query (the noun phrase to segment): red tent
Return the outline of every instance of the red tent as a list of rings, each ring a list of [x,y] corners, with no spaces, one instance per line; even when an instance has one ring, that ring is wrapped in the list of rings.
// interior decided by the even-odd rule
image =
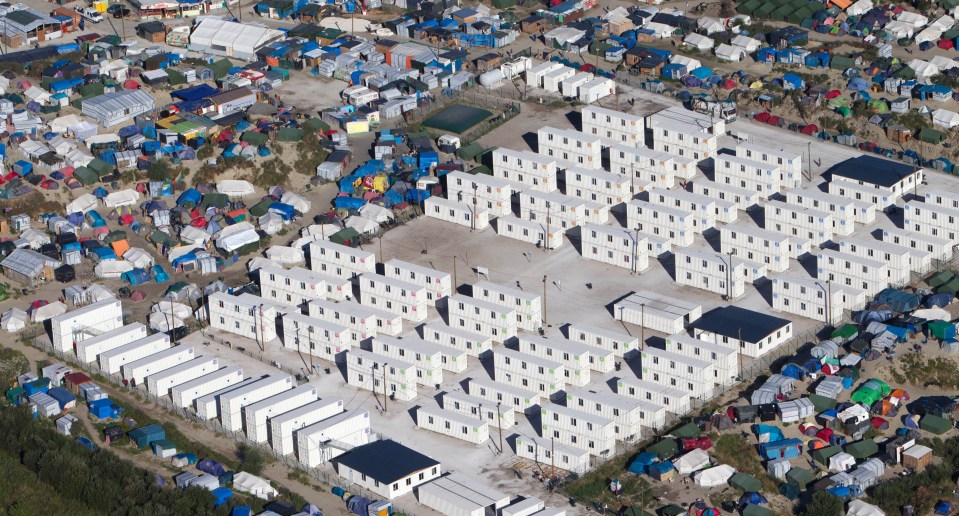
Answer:
[[[72,177],[75,171],[74,167],[68,167],[70,166],[60,169],[60,171],[64,177]]]
[[[130,214],[125,214],[121,216],[120,215],[119,220],[122,225],[130,225],[135,221],[134,217]]]
[[[828,99],[832,99],[840,96],[841,92],[838,90],[831,90],[826,93],[825,98]]]
[[[136,81],[131,79],[127,79],[123,84],[123,88],[129,90],[136,90],[141,88],[141,85]]]
[[[135,290],[131,295],[130,300],[134,302],[138,302],[143,300],[146,298],[146,294],[141,290]]]
[[[937,46],[942,49],[946,49],[947,50],[955,48],[955,44],[953,40],[947,39],[942,39],[938,42]]]
[[[826,442],[829,442],[831,437],[834,433],[833,429],[825,428],[816,433],[816,437]]]
[[[889,428],[889,423],[884,419],[880,417],[872,417],[870,421],[871,426],[877,430],[884,430]]]
[[[819,129],[817,125],[813,124],[810,124],[805,126],[799,131],[803,134],[808,135],[812,135],[819,132]]]
[[[759,122],[763,123],[767,123],[771,116],[768,112],[763,112],[755,115],[754,119]]]
[[[782,118],[778,116],[770,116],[766,121],[767,124],[775,126],[779,126],[783,124],[784,123]]]
[[[206,227],[207,223],[206,219],[202,217],[198,217],[191,220],[190,225],[197,228],[202,228]]]

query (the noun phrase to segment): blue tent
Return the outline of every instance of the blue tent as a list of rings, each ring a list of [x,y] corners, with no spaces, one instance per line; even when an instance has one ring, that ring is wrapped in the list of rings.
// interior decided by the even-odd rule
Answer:
[[[893,310],[901,313],[905,312],[909,312],[918,308],[920,304],[920,299],[917,295],[890,288],[886,288],[876,295],[876,299],[879,303],[888,304]]]
[[[867,91],[869,88],[869,82],[862,78],[857,77],[850,80],[847,85],[847,89],[853,91]]]
[[[250,506],[234,506],[229,516],[251,516],[252,512]]]
[[[938,307],[944,307],[950,304],[955,297],[953,294],[944,292],[945,293],[935,294],[928,296],[924,302],[924,304],[927,308]]]
[[[198,259],[194,252],[191,251],[172,260],[172,265],[175,269],[179,269],[182,265],[194,262]]]
[[[112,419],[119,418],[122,412],[122,408],[114,403],[109,398],[104,398],[92,401],[88,403],[89,412],[95,417],[99,419]]]
[[[33,171],[33,164],[29,162],[23,160],[19,160],[14,164],[13,169],[19,176],[23,177],[29,174]]]
[[[953,506],[951,502],[943,500],[941,500],[936,503],[934,510],[934,514],[939,515],[947,515],[951,514]]]
[[[629,471],[638,474],[638,475],[645,474],[648,466],[656,462],[658,458],[656,454],[649,452],[642,452],[630,463],[627,469]]]
[[[102,199],[106,197],[108,193],[106,189],[102,187],[99,187],[94,190],[93,190],[92,194],[98,199]]]
[[[781,429],[772,425],[756,424],[751,427],[752,432],[762,441],[771,442],[779,441],[784,439],[784,435]]]
[[[759,493],[755,492],[747,492],[742,495],[739,500],[739,504],[742,506],[747,505],[754,505],[767,504],[768,500]]]
[[[214,503],[214,507],[218,507],[227,503],[229,499],[233,497],[233,492],[229,488],[221,486],[211,491],[215,499]]]
[[[667,460],[659,463],[650,464],[647,469],[647,473],[652,477],[656,479],[662,479],[672,471],[674,470],[674,466],[672,462]]]
[[[803,448],[803,444],[801,440],[797,439],[784,439],[759,444],[759,449],[760,455],[769,460],[782,459],[780,458],[790,459],[798,457],[802,454]]]
[[[784,366],[780,373],[785,376],[793,378],[797,380],[803,380],[807,376],[807,372],[803,368],[798,365],[790,363]]]
[[[366,204],[366,200],[345,196],[335,197],[333,204],[338,209],[358,209]]]
[[[289,221],[293,218],[295,211],[294,207],[291,205],[279,202],[274,202],[269,206],[268,211],[280,215],[285,221]]]
[[[892,312],[889,310],[865,310],[853,314],[853,322],[862,325],[866,325],[872,322],[881,322],[886,321],[892,318]]]
[[[155,265],[150,268],[150,273],[156,283],[162,283],[170,281],[170,277],[160,265]]]
[[[200,471],[218,477],[226,473],[226,469],[218,462],[210,458],[204,458],[197,463],[196,468]]]
[[[99,261],[110,260],[116,260],[117,256],[112,248],[106,247],[102,247],[100,248],[93,249],[90,251]]]
[[[183,205],[189,203],[195,206],[199,205],[202,198],[202,194],[197,190],[193,188],[190,188],[182,193],[177,200],[177,205]]]
[[[798,90],[804,88],[804,81],[802,77],[796,74],[792,73],[788,73],[783,76],[783,85],[785,89],[790,90]]]
[[[149,282],[151,281],[151,277],[147,271],[141,268],[134,268],[133,270],[126,272],[121,275],[121,278],[134,286]]]

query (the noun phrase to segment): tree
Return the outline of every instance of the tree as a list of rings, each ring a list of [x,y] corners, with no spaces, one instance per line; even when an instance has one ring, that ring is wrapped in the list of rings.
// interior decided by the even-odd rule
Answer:
[[[237,456],[240,460],[240,469],[255,475],[259,475],[265,467],[267,460],[266,456],[260,448],[243,443],[237,445]]]
[[[843,503],[840,498],[825,491],[820,491],[815,494],[809,504],[806,508],[804,514],[806,516],[841,516],[844,512]]]

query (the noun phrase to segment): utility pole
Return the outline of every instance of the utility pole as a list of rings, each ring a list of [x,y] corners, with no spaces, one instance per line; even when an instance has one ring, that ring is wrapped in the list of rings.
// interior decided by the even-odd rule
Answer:
[[[736,249],[730,249],[728,254],[729,258],[728,264],[729,270],[729,276],[727,288],[727,299],[730,300],[732,299],[732,285],[734,278],[733,255]]]
[[[452,288],[454,293],[455,293],[458,287],[456,261],[457,263],[457,256],[453,255],[453,283]]]
[[[543,277],[543,287],[542,310],[542,320],[545,326],[547,322],[547,277],[545,274]]]
[[[640,351],[642,351],[644,346],[645,338],[645,303],[641,303],[641,319],[640,323],[641,331],[641,336],[639,344],[640,348]]]
[[[832,311],[831,308],[831,280],[827,280],[826,285],[827,283],[827,290],[826,311],[827,319],[826,324],[831,326],[833,324],[831,320]]]
[[[745,379],[744,372],[742,368],[742,350],[743,346],[741,334],[741,327],[737,329],[737,335],[738,345],[737,356],[739,373],[741,378]]]
[[[632,262],[632,273],[634,274],[638,272],[638,267],[636,263],[638,259],[638,253],[639,229],[638,227],[634,229],[633,253]]]
[[[379,261],[384,264],[384,259],[382,245],[382,241],[383,235],[381,231],[381,234],[378,240],[379,248]]]
[[[504,449],[503,444],[503,436],[502,419],[501,402],[497,402],[497,413],[499,433],[499,441],[500,453],[502,453]]]
[[[811,142],[807,142],[807,180],[812,181],[812,173],[811,168],[812,164],[811,157]]]
[[[383,394],[384,400],[383,398],[384,413],[387,412],[387,405],[388,401],[387,390],[387,378],[386,373],[387,367],[385,363],[380,366],[383,367]]]
[[[551,439],[551,452],[550,456],[551,460],[551,466],[552,470],[550,473],[552,474],[555,470],[555,437],[554,437],[552,438]]]
[[[477,214],[477,202],[478,188],[478,184],[474,183],[473,188],[474,188],[473,205],[473,212],[471,216],[471,232],[474,232],[476,228],[476,221],[475,221]]]

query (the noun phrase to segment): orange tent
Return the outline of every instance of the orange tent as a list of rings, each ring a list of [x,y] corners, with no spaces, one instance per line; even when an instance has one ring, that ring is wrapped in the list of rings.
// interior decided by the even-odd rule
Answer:
[[[116,241],[111,244],[111,246],[117,256],[118,257],[122,257],[124,253],[130,249],[130,246],[126,239],[122,240]]]

